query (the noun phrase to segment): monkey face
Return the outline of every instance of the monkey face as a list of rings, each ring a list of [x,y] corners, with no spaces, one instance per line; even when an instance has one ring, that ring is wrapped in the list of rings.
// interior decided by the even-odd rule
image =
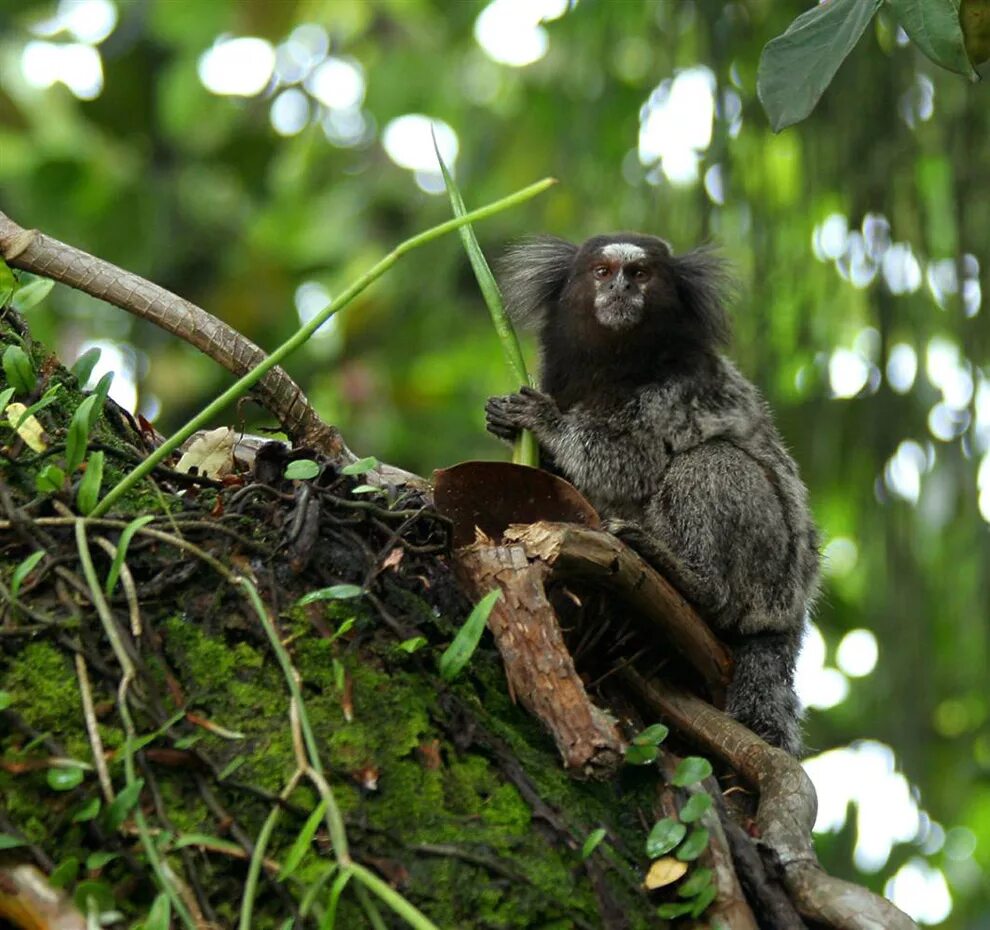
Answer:
[[[571,283],[576,289],[583,290],[592,317],[599,326],[618,333],[634,329],[644,322],[651,306],[656,305],[668,282],[663,261],[670,254],[665,242],[653,237],[631,235],[627,237],[597,237],[585,243],[577,258]]]

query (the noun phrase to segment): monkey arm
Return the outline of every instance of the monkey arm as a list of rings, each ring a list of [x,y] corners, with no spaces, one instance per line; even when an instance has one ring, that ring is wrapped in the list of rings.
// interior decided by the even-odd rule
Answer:
[[[558,471],[579,488],[598,508],[607,510],[611,501],[626,502],[645,499],[656,491],[665,465],[664,447],[655,439],[655,430],[639,426],[628,415],[609,418],[594,415],[575,407],[563,414],[550,396],[529,387],[524,387],[514,394],[490,398],[486,406],[487,429],[500,438],[512,440],[522,428],[531,430],[545,453],[552,459]]]

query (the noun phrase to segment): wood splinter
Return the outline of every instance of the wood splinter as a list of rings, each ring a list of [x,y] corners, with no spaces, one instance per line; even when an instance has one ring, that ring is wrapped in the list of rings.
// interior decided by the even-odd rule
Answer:
[[[655,629],[659,629],[700,674],[715,703],[721,707],[732,667],[730,655],[689,605],[663,577],[613,535],[571,524],[541,522],[510,526],[500,546],[479,531],[476,542],[455,551],[455,564],[461,581],[475,601],[497,586],[504,593],[487,620],[504,663],[511,693],[550,730],[567,770],[591,778],[611,778],[621,764],[625,742],[614,719],[591,701],[577,673],[546,591],[549,581],[578,578],[608,587],[625,600]]]

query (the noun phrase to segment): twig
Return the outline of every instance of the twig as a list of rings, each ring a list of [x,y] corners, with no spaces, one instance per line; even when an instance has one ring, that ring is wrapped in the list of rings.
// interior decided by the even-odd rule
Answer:
[[[85,659],[81,654],[75,653],[74,658],[82,700],[84,720],[89,737],[94,759],[94,764],[106,804],[113,802],[115,795],[110,778],[103,745],[99,730],[92,698],[91,686]]]

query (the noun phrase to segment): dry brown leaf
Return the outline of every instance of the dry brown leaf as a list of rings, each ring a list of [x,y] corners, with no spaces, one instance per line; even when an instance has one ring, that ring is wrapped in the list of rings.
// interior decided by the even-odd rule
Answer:
[[[176,467],[178,471],[187,473],[196,468],[198,474],[209,478],[218,479],[232,472],[234,463],[233,458],[233,451],[235,443],[235,433],[228,427],[221,427],[204,433],[192,443],[184,453]]]
[[[688,863],[680,861],[671,856],[666,856],[652,863],[644,881],[644,889],[653,890],[670,884],[681,878],[688,871]]]
[[[33,415],[29,416],[18,425],[28,407],[18,402],[8,404],[5,411],[9,424],[13,427],[28,446],[35,452],[44,452],[47,448],[43,427]]]

